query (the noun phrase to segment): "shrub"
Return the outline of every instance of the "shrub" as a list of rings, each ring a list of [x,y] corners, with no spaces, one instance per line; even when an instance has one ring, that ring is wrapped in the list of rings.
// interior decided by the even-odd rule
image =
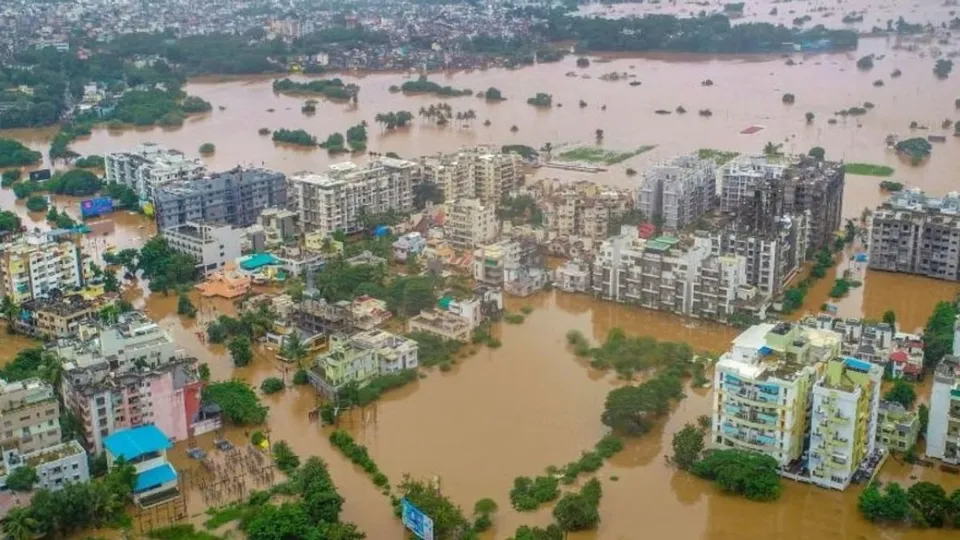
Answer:
[[[285,386],[282,380],[275,377],[271,377],[266,379],[262,382],[260,387],[262,391],[266,394],[273,394],[284,390]]]

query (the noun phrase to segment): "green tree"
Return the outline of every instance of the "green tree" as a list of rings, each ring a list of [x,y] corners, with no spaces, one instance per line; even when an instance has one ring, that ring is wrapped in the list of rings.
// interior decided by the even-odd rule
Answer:
[[[812,112],[806,112],[805,115],[806,122],[809,124],[812,124],[815,118],[815,114]]]
[[[884,400],[900,403],[908,410],[910,410],[917,396],[913,385],[902,379],[897,379],[884,396]]]
[[[32,490],[34,485],[40,480],[35,469],[29,466],[24,465],[15,469],[8,474],[6,482],[8,488],[14,491],[18,491],[23,492]]]
[[[211,376],[209,365],[206,363],[201,363],[198,367],[198,374],[199,378],[203,381],[209,381]]]
[[[229,381],[221,381],[208,384],[203,391],[203,400],[217,404],[222,410],[225,417],[236,425],[256,425],[265,422],[268,409],[261,404],[254,391],[247,383],[237,379]]]
[[[688,470],[697,462],[704,447],[704,435],[703,431],[692,424],[686,423],[682,429],[674,434],[672,441],[673,453],[671,460],[677,467],[683,470]]]
[[[825,158],[825,150],[821,147],[814,147],[809,150],[808,155],[812,157],[818,161],[823,161]]]
[[[289,335],[284,337],[281,352],[282,356],[296,364],[297,366],[302,368],[302,361],[309,356],[309,349],[296,330]]]
[[[942,357],[952,351],[954,338],[954,324],[957,314],[954,303],[946,301],[942,301],[937,303],[926,325],[923,333],[924,339],[924,365],[929,369],[937,365]]]
[[[180,315],[185,315],[191,318],[195,318],[196,316],[197,310],[187,294],[181,292],[178,296],[177,313]]]
[[[13,507],[7,514],[3,521],[2,528],[5,535],[11,540],[32,540],[36,538],[40,532],[40,523],[33,516],[31,508],[21,507]]]
[[[888,310],[883,313],[882,322],[886,323],[895,329],[896,327],[896,316],[895,312],[891,310]]]
[[[947,517],[954,510],[945,490],[939,485],[927,481],[923,481],[912,485],[907,490],[907,496],[910,504],[922,517],[925,525],[931,527],[943,527]]]
[[[276,377],[269,377],[263,380],[260,387],[263,394],[273,394],[284,390],[285,386],[282,380]]]
[[[459,538],[469,530],[471,525],[458,506],[428,483],[405,477],[399,486],[400,496],[408,500],[433,519],[434,525],[434,533],[436,538]],[[399,498],[395,502],[399,506]]]
[[[215,144],[207,142],[209,143],[203,143],[199,148],[199,153],[205,155],[209,155],[213,154],[216,150]]]
[[[42,212],[47,210],[48,206],[48,202],[46,197],[39,195],[31,195],[27,200],[25,205],[27,209],[31,212]]]
[[[691,471],[699,477],[715,481],[723,491],[742,495],[748,499],[758,501],[771,501],[779,498],[781,490],[777,461],[768,455],[733,449],[717,449],[706,451],[702,459],[694,464]]]
[[[599,481],[595,477],[585,484],[579,493],[569,493],[563,496],[554,507],[553,514],[560,528],[564,531],[578,531],[595,529],[600,520],[598,507],[602,491]]]
[[[864,517],[870,521],[877,522],[885,522],[895,524],[905,522],[911,512],[909,498],[906,491],[896,482],[892,482],[883,486],[883,492],[879,491],[881,486],[878,482],[874,482],[862,492],[858,500],[858,507]]]
[[[273,444],[272,449],[273,459],[278,469],[289,475],[293,474],[300,464],[300,459],[292,450],[287,442],[281,440]]]
[[[229,342],[227,347],[235,366],[240,367],[248,365],[253,359],[253,353],[250,339],[245,335],[240,335],[235,337]]]
[[[15,232],[20,230],[21,225],[21,221],[18,215],[10,211],[4,210],[0,212],[0,232]]]
[[[920,422],[920,428],[919,433],[920,437],[925,437],[926,435],[927,426],[929,421],[929,408],[925,403],[921,403],[918,408],[918,418]],[[958,511],[960,511],[960,506],[958,506]]]

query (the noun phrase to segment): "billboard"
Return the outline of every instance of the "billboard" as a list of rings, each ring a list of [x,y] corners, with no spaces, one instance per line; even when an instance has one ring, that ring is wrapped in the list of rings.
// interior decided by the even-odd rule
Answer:
[[[81,217],[85,219],[90,217],[94,217],[113,212],[113,202],[111,198],[107,197],[99,197],[97,198],[82,201],[80,206],[81,212]]]
[[[51,178],[51,173],[50,169],[42,169],[38,170],[29,172],[29,179],[32,181],[40,181],[47,180]]]
[[[434,540],[433,527],[433,520],[407,499],[401,498],[402,520],[403,524],[414,534],[422,540]]]

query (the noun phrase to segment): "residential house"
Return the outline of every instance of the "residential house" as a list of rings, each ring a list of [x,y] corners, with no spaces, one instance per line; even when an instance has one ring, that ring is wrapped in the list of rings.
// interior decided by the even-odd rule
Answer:
[[[150,508],[181,496],[178,484],[178,473],[167,458],[167,451],[173,448],[173,444],[164,432],[154,425],[145,425],[138,427],[121,430],[112,434],[103,441],[107,456],[108,469],[112,469],[121,459],[135,468],[136,477],[133,489],[134,503],[141,508]]]

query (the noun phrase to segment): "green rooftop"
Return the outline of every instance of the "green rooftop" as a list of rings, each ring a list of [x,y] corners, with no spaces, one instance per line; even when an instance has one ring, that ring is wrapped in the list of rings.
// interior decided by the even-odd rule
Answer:
[[[647,241],[645,248],[660,251],[665,251],[671,249],[679,243],[679,239],[671,236],[661,236]]]

